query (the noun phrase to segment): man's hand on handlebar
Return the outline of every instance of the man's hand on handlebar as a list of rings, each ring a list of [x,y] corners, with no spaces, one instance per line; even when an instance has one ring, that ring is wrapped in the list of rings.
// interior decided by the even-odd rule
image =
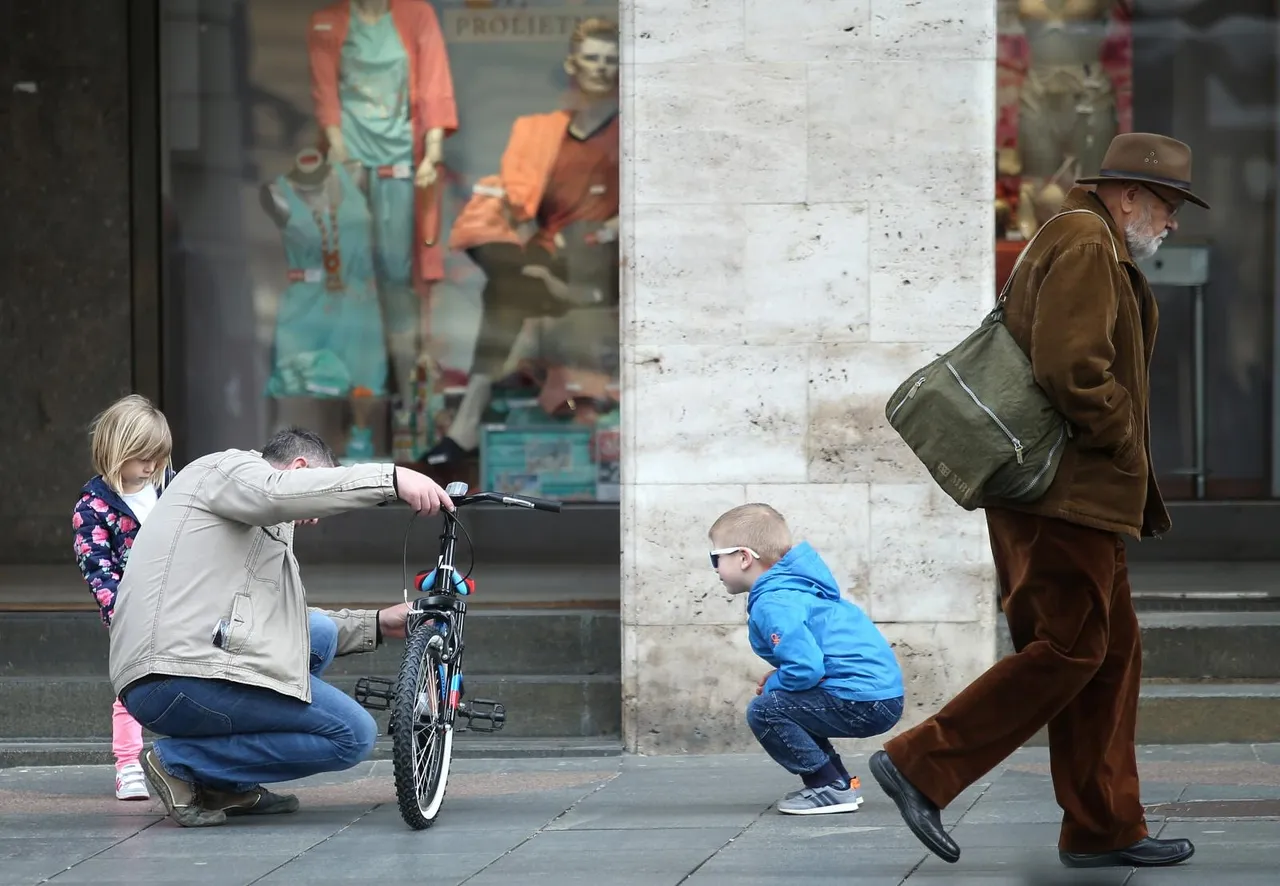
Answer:
[[[454,511],[455,507],[452,501],[441,486],[425,475],[404,467],[395,467],[395,474],[397,491],[400,499],[416,512],[432,517],[441,510]]]

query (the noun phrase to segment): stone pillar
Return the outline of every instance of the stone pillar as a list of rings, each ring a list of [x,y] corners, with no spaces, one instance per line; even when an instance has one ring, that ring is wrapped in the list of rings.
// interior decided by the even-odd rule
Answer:
[[[905,727],[932,712],[990,664],[994,656],[994,580],[982,517],[959,509],[932,482],[884,421],[884,404],[900,379],[969,332],[993,301],[995,6],[990,0],[847,0],[747,0],[737,3],[678,0],[623,0],[624,202],[623,632],[624,732],[628,749],[641,753],[726,752],[755,747],[742,715],[765,665],[747,647],[744,598],[728,598],[706,562],[708,526],[722,510],[749,501],[769,501],[826,557],[849,596],[866,609],[896,647],[909,686]]]

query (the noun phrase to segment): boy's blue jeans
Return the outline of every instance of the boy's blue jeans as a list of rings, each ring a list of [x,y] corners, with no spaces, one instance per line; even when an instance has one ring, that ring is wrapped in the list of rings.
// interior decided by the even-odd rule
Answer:
[[[345,693],[319,679],[336,654],[338,628],[331,618],[311,611],[310,704],[267,689],[221,680],[185,677],[159,677],[142,681],[127,689],[122,699],[127,710],[145,727],[164,737],[152,746],[164,769],[175,777],[219,790],[239,793],[261,784],[292,780],[318,773],[346,770],[367,758],[374,746],[378,730],[372,716]]]
[[[770,756],[790,772],[803,776],[817,774],[830,764],[844,776],[848,775],[829,738],[863,738],[883,734],[893,728],[902,716],[904,701],[902,697],[881,701],[858,702],[842,699],[819,688],[797,692],[774,690],[755,697],[748,706],[746,719],[753,733]]]

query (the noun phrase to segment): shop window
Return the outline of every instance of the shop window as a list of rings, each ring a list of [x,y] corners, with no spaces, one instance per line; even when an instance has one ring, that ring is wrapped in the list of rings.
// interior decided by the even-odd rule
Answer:
[[[1151,276],[1160,308],[1160,335],[1151,374],[1152,444],[1155,466],[1167,499],[1245,499],[1271,496],[1278,485],[1273,463],[1280,464],[1280,437],[1273,429],[1273,375],[1275,371],[1277,90],[1277,4],[1269,0],[1221,0],[1173,3],[1168,0],[998,0],[995,228],[997,287],[1003,285],[1027,239],[1054,214],[1077,178],[1096,174],[1110,140],[1118,133],[1141,131],[1169,134],[1193,147],[1196,188],[1214,207],[1209,213],[1190,207],[1179,215],[1179,230],[1144,268]],[[1207,279],[1199,290],[1193,285],[1207,266]]]
[[[169,347],[181,377],[170,381],[188,457],[223,447],[254,447],[281,425],[315,427],[347,461],[392,461],[421,468],[439,480],[572,500],[617,500],[619,155],[617,2],[474,0],[161,0],[162,185],[172,266],[165,298]]]

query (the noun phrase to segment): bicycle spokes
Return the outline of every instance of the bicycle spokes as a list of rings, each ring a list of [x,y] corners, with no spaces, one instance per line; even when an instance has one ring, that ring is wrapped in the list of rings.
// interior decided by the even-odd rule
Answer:
[[[443,741],[442,730],[434,726],[422,731],[430,734],[422,736],[425,740],[418,746],[415,763],[415,782],[417,786],[417,794],[420,799],[424,799],[433,788],[430,782],[430,776],[438,762],[443,749]]]
[[[443,734],[446,727],[441,689],[443,666],[434,665],[429,654],[423,662],[422,678],[414,705],[415,756],[414,774],[418,797],[423,798],[432,790],[431,777],[439,761],[443,745]]]

